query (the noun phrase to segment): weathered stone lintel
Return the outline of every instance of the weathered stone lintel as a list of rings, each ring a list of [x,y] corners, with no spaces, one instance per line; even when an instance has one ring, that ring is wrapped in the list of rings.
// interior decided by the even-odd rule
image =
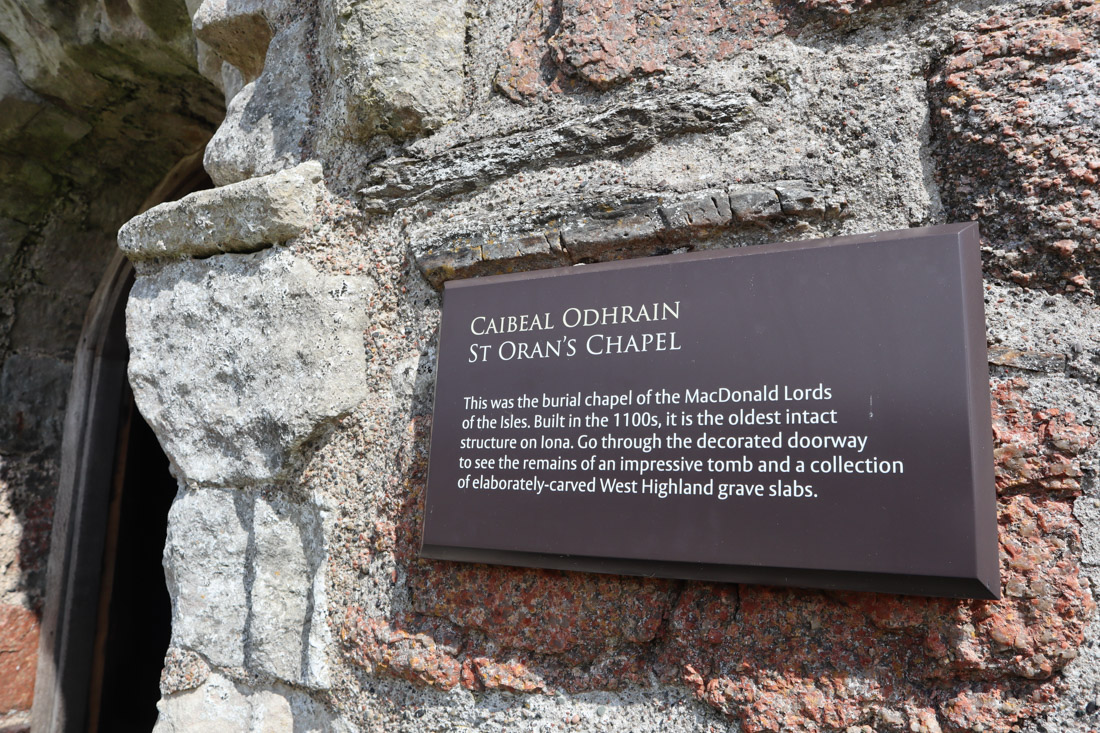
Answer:
[[[253,252],[298,236],[310,226],[314,212],[323,192],[322,169],[320,162],[311,161],[277,173],[191,194],[178,201],[161,204],[127,222],[120,230],[118,236],[119,247],[132,260],[167,257],[206,256],[229,252]]]
[[[404,206],[427,200],[441,200],[472,191],[517,172],[575,165],[594,159],[623,159],[651,149],[660,143],[680,135],[738,129],[752,117],[753,100],[750,95],[738,92],[715,94],[692,92],[614,103],[587,115],[564,120],[541,129],[519,131],[508,135],[480,140],[453,148],[427,159],[401,158],[375,166],[370,173],[369,185],[359,191],[361,208],[367,212],[390,213]]]
[[[565,221],[555,220],[536,231],[502,234],[482,231],[449,237],[439,245],[430,248],[416,259],[426,279],[438,290],[447,280],[494,274],[541,269],[612,257],[621,252],[635,254],[684,246],[688,237],[705,237],[721,231],[784,217],[814,219],[843,216],[848,203],[828,188],[801,181],[783,181],[770,185],[740,185],[727,190],[703,190],[669,203],[657,199],[621,207],[609,216],[597,215],[581,216]]]

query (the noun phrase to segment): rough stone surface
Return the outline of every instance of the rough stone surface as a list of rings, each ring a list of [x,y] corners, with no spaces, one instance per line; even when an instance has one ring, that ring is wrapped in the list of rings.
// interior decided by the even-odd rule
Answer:
[[[255,2],[211,0],[194,24],[211,40],[203,72],[217,77],[233,104],[205,162],[230,197],[237,183],[309,160],[324,161],[325,187],[286,245],[248,256],[207,249],[202,260],[141,259],[131,313],[135,389],[186,485],[174,510],[168,556],[178,619],[164,679],[161,730],[501,730],[898,732],[903,731],[1085,731],[1100,727],[1100,627],[1092,590],[1100,579],[1100,491],[1096,479],[1100,320],[1095,298],[1094,205],[1096,13],[1093,2],[939,0],[706,0],[699,2],[536,0]],[[974,217],[983,229],[1003,598],[993,603],[626,578],[423,561],[417,559],[441,299],[436,287],[451,278],[916,226]],[[40,149],[31,119],[49,128],[49,155],[0,155],[0,181],[17,181],[0,201],[0,275],[16,285],[0,291],[0,355],[63,361],[94,277],[68,265],[95,242],[83,234],[129,215],[135,194],[105,213],[63,193],[101,180],[63,164],[92,141],[119,140],[141,114],[115,94],[119,109],[101,117],[41,102],[74,87],[107,110],[114,77],[94,62],[88,75],[68,50],[77,34],[50,32],[49,12],[34,5],[42,29],[18,21],[9,64],[0,56],[0,94],[13,112],[0,126],[27,150]],[[0,564],[37,568],[54,466],[35,441],[0,449]],[[132,26],[174,48],[187,25],[134,0],[132,14],[104,5],[104,39]],[[0,601],[33,608],[33,597],[4,570]],[[194,226],[179,210],[164,220],[166,236]],[[247,232],[269,224],[249,209],[239,219]],[[69,54],[55,75],[42,60]],[[43,240],[70,244],[38,252]]]
[[[254,689],[234,682],[230,679],[216,674],[210,676],[199,688],[166,697],[157,705],[160,712],[154,733],[269,733],[351,733],[351,729],[338,720],[334,720],[323,708],[308,697],[291,689]]]
[[[205,489],[181,492],[171,509],[165,555],[166,576],[173,601],[173,638],[160,684],[165,695],[197,688],[211,675],[211,666],[234,669],[247,669],[258,675],[300,687],[323,688],[328,685],[327,650],[329,646],[323,553],[318,537],[316,509],[258,493],[235,490]]]
[[[119,232],[118,246],[133,260],[161,257],[204,256],[225,252],[249,252],[282,242],[300,234],[311,224],[316,205],[323,193],[322,172],[319,162],[309,162],[288,170],[221,188],[193,193],[178,201],[161,204],[127,222]]]
[[[174,647],[170,647],[166,654],[160,682],[160,688],[162,696],[167,696],[172,694],[197,688],[203,684],[209,676],[211,671],[209,666],[197,652]]]
[[[246,499],[231,491],[213,490],[194,492],[184,489],[179,492],[170,512],[165,550],[165,574],[173,605],[172,633],[174,646],[196,652],[215,665],[238,667],[245,664],[244,635],[249,612],[246,590],[246,568],[249,539]]]
[[[54,506],[53,493],[56,487],[58,467],[49,451],[23,455],[0,455],[0,603],[34,609],[40,607],[50,541]]]
[[[322,15],[335,81],[328,95],[328,106],[343,123],[341,134],[360,139],[378,134],[399,138],[422,135],[455,118],[462,109],[464,100],[463,77],[466,0],[325,0]]]
[[[204,156],[204,165],[215,184],[221,186],[272,173],[296,166],[306,158],[302,145],[306,133],[311,91],[308,62],[310,47],[309,25],[304,21],[298,21],[279,28],[269,44],[264,40],[269,65],[253,82],[246,71],[240,81],[245,83],[230,99],[226,113],[226,120],[208,144]],[[263,38],[262,25],[253,34],[259,39]],[[227,85],[227,96],[235,85]]]
[[[363,364],[363,333],[370,320],[365,304],[373,286],[363,278],[324,276],[283,248],[249,255],[226,255],[210,261],[187,260],[169,264],[137,280],[126,309],[131,355],[129,375],[139,410],[156,433],[182,481],[234,487],[265,482],[284,475],[296,450],[363,399],[367,389]]]
[[[1076,423],[1075,413],[1054,408],[1035,412],[1015,388],[1026,387],[1026,380],[1018,379],[997,385],[993,393],[998,408],[994,413],[993,432],[998,444],[995,453],[995,480],[998,491],[1003,493],[1024,488],[1036,488],[1051,491],[1080,491],[1083,472],[1080,457],[1096,440],[1088,428]]]
[[[1100,259],[1100,201],[1096,186],[1100,172],[1100,98],[1096,92],[1100,78],[1100,10],[1093,2],[1055,2],[1034,9],[992,12],[957,36],[932,83],[933,116],[939,153],[937,175],[950,214],[957,219],[980,218],[990,250],[987,256],[994,275],[1026,285],[1058,291],[1094,290]]]
[[[688,233],[700,233],[708,227],[726,226],[731,220],[733,215],[730,208],[730,194],[721,190],[708,190],[699,192],[681,201],[661,206],[660,211],[661,216],[669,228],[675,231],[687,230]]]
[[[602,206],[545,219],[538,230],[526,231],[509,228],[447,235],[440,240],[425,237],[417,246],[417,263],[430,284],[439,289],[446,280],[482,275],[532,270],[563,265],[691,250],[707,246],[710,237],[727,230],[743,230],[766,224],[780,215],[792,220],[837,219],[847,214],[847,202],[830,190],[803,182],[785,181],[771,185],[737,185],[729,191],[714,189],[674,196]]]
[[[5,108],[5,116],[0,122],[0,134],[5,136],[24,125],[37,114],[42,103],[41,98],[25,85],[20,76],[15,62],[7,46],[0,48],[0,96]]]
[[[209,46],[223,59],[241,71],[247,81],[254,80],[262,71],[272,34],[262,0],[204,0],[191,19],[195,37]]]
[[[535,0],[529,20],[517,39],[508,47],[506,61],[497,79],[498,87],[516,101],[544,94],[571,91],[579,81],[602,90],[640,76],[661,72],[676,66],[689,66],[726,59],[739,52],[753,48],[754,38],[771,36],[782,31],[786,24],[773,2],[739,2],[738,12],[730,13],[721,0],[709,0],[699,3],[667,3],[644,9],[641,3],[618,3],[611,0]]]
[[[11,452],[36,448],[55,449],[60,445],[65,406],[70,385],[71,371],[69,365],[54,358],[13,355],[4,362],[0,375],[0,452]]]
[[[688,92],[673,96],[634,100],[611,104],[593,114],[565,120],[539,130],[518,132],[425,157],[387,161],[376,166],[369,173],[371,185],[360,191],[367,209],[391,210],[397,206],[425,199],[439,199],[463,193],[515,172],[577,162],[598,156],[605,159],[632,156],[653,147],[660,141],[672,136],[737,127],[744,123],[753,103],[750,96],[734,92],[717,95]]]
[[[326,648],[329,642],[325,595],[325,579],[322,570],[323,554],[319,546],[320,528],[318,519],[309,508],[260,497],[255,502],[252,528],[255,558],[251,590],[251,615],[249,633],[252,660],[258,670],[278,679],[299,685],[324,687],[328,684],[328,673],[325,661]]]
[[[1004,599],[997,602],[973,602],[623,578],[418,561],[415,556],[416,503],[392,506],[366,539],[368,567],[379,553],[391,553],[408,581],[411,608],[387,620],[358,605],[346,610],[341,633],[350,659],[365,669],[448,690],[459,688],[521,691],[613,689],[652,678],[688,685],[698,699],[740,722],[743,730],[833,730],[895,718],[907,725],[944,725],[946,730],[1005,729],[1040,712],[1057,692],[1050,677],[1080,654],[1086,621],[1096,610],[1080,567],[1081,537],[1071,507],[1080,486],[1063,482],[1079,456],[1095,441],[1070,413],[1035,409],[1027,399],[1028,384],[1017,378],[993,385]],[[425,473],[427,423],[418,419],[411,428],[402,460],[411,461],[403,472],[419,485]],[[1044,447],[1018,451],[1022,435],[1034,436]]]
[[[729,198],[731,214],[734,219],[739,222],[748,222],[769,218],[785,212],[782,207],[776,190],[760,186],[741,185],[733,187],[729,192]]]

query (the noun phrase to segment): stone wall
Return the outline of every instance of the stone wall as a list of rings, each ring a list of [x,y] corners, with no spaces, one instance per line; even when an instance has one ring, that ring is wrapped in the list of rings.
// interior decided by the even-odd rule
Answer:
[[[599,0],[205,0],[192,24],[229,99],[225,120],[205,150],[205,167],[219,188],[153,209],[123,226],[118,241],[139,272],[128,306],[130,378],[141,412],[160,437],[182,487],[172,511],[165,560],[173,603],[173,639],[162,684],[160,730],[403,730],[1084,731],[1100,726],[1095,582],[1100,578],[1100,489],[1096,481],[1100,316],[1096,309],[1099,7],[1080,0],[901,0],[700,0],[689,3]],[[1000,602],[978,602],[645,579],[421,561],[417,559],[442,283],[448,279],[678,252],[971,220],[982,226],[1003,588]]]
[[[115,251],[115,233],[180,160],[200,153],[222,115],[222,94],[199,73],[189,15],[183,3],[11,2],[0,2],[0,730],[25,721],[34,688],[36,651],[58,477],[63,426],[73,358],[89,302]]]

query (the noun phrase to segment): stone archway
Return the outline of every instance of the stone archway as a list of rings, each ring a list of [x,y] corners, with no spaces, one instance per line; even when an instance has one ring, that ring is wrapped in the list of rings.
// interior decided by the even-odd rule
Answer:
[[[128,634],[117,634],[124,606],[134,599],[151,568],[132,553],[146,554],[158,536],[161,550],[174,486],[163,453],[134,406],[126,375],[129,352],[126,341],[125,307],[134,279],[134,268],[121,252],[115,254],[91,301],[75,355],[62,448],[61,474],[55,509],[40,637],[31,731],[110,730],[112,725],[100,725],[121,709],[111,702],[118,687],[113,681],[118,656],[135,654],[126,638],[146,631],[131,625]],[[142,210],[213,185],[202,168],[200,152],[179,162],[144,203]],[[161,570],[153,614],[164,620],[155,624],[160,661],[168,646],[170,608]],[[172,494],[149,500],[130,489],[146,479],[141,473],[152,468],[155,474],[144,489],[172,487]],[[149,708],[154,723],[159,695],[155,676],[150,686]],[[142,511],[155,511],[158,516],[142,517]],[[153,566],[159,569],[159,551]],[[138,694],[122,689],[123,696]]]

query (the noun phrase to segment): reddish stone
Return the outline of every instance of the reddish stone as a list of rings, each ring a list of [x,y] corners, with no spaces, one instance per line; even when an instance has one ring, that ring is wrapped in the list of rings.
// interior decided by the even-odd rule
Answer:
[[[33,699],[36,669],[39,624],[35,613],[22,607],[0,604],[0,715],[15,711],[26,711],[30,709]]]
[[[373,619],[357,606],[347,610],[341,630],[347,658],[362,667],[439,688],[499,689],[520,692],[604,690],[655,679],[685,686],[698,699],[740,722],[745,732],[843,730],[851,726],[911,730],[1007,730],[1039,712],[1056,693],[1058,672],[1076,655],[1095,607],[1079,569],[1080,537],[1071,502],[1080,490],[1080,460],[1095,438],[1069,411],[1036,408],[1026,400],[1026,382],[1011,379],[994,385],[992,405],[1003,599],[993,602],[670,581],[417,560],[429,422],[415,419],[398,452],[398,466],[407,480],[404,491],[395,490],[357,543],[359,552],[392,553],[406,580],[412,610],[401,616]]]
[[[1059,0],[1039,9],[1029,8],[992,16],[958,37],[931,84],[940,189],[951,220],[978,220],[992,250],[987,255],[993,274],[1029,287],[1092,293],[1100,257],[1100,197],[1093,195],[1098,160],[1097,139],[1090,115],[1100,101],[1100,68],[1093,62],[1100,47],[1100,6],[1089,0]]]
[[[1079,528],[1068,502],[1018,495],[1002,500],[1000,507],[1002,600],[991,602],[974,602],[957,605],[950,614],[936,614],[927,625],[928,635],[945,643],[948,653],[923,666],[922,676],[944,679],[994,679],[999,678],[1046,679],[1073,659],[1083,641],[1085,624],[1095,610],[1086,579],[1081,577],[1076,557],[1080,550]],[[934,658],[935,642],[924,650]]]
[[[341,638],[350,659],[362,667],[390,674],[394,676],[445,690],[451,690],[462,681],[462,667],[453,654],[453,650],[439,645],[430,637],[424,634],[411,634],[376,619],[365,616],[361,609],[353,607],[347,610],[341,630]]]
[[[186,650],[174,647],[170,647],[167,652],[160,679],[160,689],[163,696],[198,688],[208,679],[211,671],[209,666],[199,654],[191,650]]]
[[[515,101],[525,101],[587,88],[606,89],[625,82],[678,68],[693,67],[719,61],[754,47],[755,41],[785,32],[792,33],[792,17],[807,9],[817,18],[841,18],[866,8],[884,4],[883,0],[698,0],[691,2],[669,2],[662,0],[536,0],[516,39],[507,48],[504,62],[496,79],[496,87]]]
[[[559,93],[576,88],[576,84],[570,79],[554,64],[548,44],[548,39],[554,32],[560,19],[560,0],[535,0],[529,18],[516,39],[507,48],[503,65],[496,78],[496,87],[515,101],[521,101]]]
[[[756,38],[773,36],[783,31],[787,23],[774,0],[702,0],[690,3],[607,0],[538,0],[517,39],[507,49],[505,61],[496,80],[497,88],[518,101],[572,90],[578,82],[602,90],[629,80],[678,67],[689,67],[723,59],[751,47]]]
[[[515,661],[502,663],[482,657],[471,660],[468,664],[474,675],[474,684],[481,689],[497,689],[515,692],[529,693],[546,691],[545,684],[538,675],[532,673],[524,663]]]
[[[1096,441],[1085,426],[1076,423],[1074,413],[1055,410],[1035,411],[1020,394],[1028,387],[1023,380],[1013,379],[993,386],[993,425],[995,440],[995,475],[998,493],[1033,487],[1050,490],[1079,492],[1082,473],[1079,456]]]
[[[410,586],[418,613],[445,618],[458,626],[477,630],[504,647],[550,654],[570,652],[573,658],[591,660],[601,651],[628,643],[652,641],[669,609],[673,581],[544,570],[524,570],[467,564],[434,562],[420,564],[411,569]]]
[[[1044,705],[1053,698],[1053,685],[1045,685],[1018,696],[1008,690],[992,687],[983,690],[963,691],[945,703],[941,709],[947,733],[981,731],[988,733],[1008,733],[1019,730],[1018,722],[1039,713]]]

